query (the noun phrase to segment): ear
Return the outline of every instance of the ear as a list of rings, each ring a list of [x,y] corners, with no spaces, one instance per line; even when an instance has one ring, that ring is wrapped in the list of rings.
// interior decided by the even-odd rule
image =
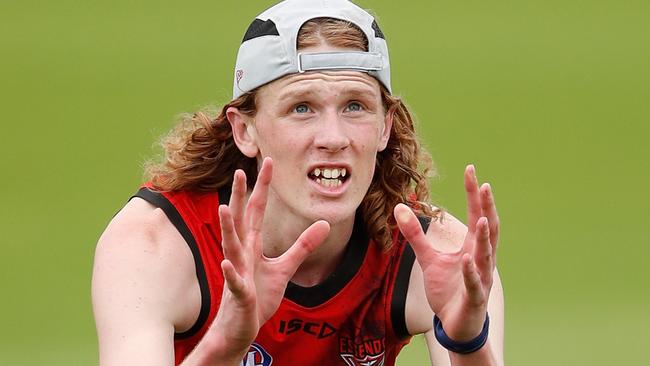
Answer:
[[[394,117],[395,113],[395,109],[391,108],[386,114],[384,118],[383,129],[381,133],[380,140],[378,148],[378,152],[383,151],[387,146],[390,136]]]
[[[246,156],[252,158],[257,156],[259,149],[256,140],[256,132],[254,127],[252,118],[242,113],[236,107],[229,107],[226,111],[227,118],[231,126],[235,143],[241,152]]]

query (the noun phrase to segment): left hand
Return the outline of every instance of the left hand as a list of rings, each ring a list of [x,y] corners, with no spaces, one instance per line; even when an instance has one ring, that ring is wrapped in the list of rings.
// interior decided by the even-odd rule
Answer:
[[[484,322],[496,264],[496,252],[499,230],[499,221],[490,185],[486,183],[479,188],[476,177],[474,166],[469,164],[465,171],[465,188],[467,195],[468,217],[468,229],[460,250],[452,253],[437,250],[424,233],[415,215],[408,206],[399,203],[393,211],[399,228],[406,239],[412,246],[423,272],[426,297],[432,310],[441,320],[447,335],[454,340],[460,342],[471,340],[480,334]],[[428,231],[442,230],[439,222],[432,222]]]

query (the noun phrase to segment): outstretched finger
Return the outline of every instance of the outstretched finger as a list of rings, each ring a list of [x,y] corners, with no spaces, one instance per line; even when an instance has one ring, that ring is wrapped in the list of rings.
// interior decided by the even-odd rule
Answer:
[[[267,157],[263,161],[254,187],[248,202],[245,215],[247,228],[250,229],[250,234],[254,236],[259,236],[263,223],[264,213],[266,206],[270,181],[272,176],[272,159]],[[254,243],[261,243],[261,240],[253,240]]]
[[[429,261],[431,254],[437,252],[428,241],[416,216],[408,206],[400,203],[394,209],[394,215],[400,231],[408,242],[410,243],[415,253],[418,260]]]
[[[467,199],[467,223],[469,232],[472,233],[475,231],[476,223],[481,214],[481,205],[478,184],[474,165],[471,164],[466,167],[464,177],[464,182]]]
[[[462,269],[464,282],[467,292],[469,301],[472,306],[481,306],[486,300],[486,298],[482,286],[481,277],[474,262],[474,258],[469,254],[465,253],[462,258]]]
[[[233,294],[235,297],[240,299],[244,297],[246,288],[244,279],[238,274],[232,263],[228,259],[224,259],[221,263],[221,266],[225,281],[228,288]]]
[[[239,169],[234,172],[231,194],[229,202],[230,210],[232,214],[235,229],[239,237],[243,240],[243,235],[245,232],[244,221],[243,223],[244,206],[246,191],[246,176],[243,170]]]
[[[293,245],[283,254],[277,259],[277,264],[287,276],[287,280],[292,277],[297,269],[308,256],[323,243],[329,234],[330,226],[326,221],[321,220],[314,223],[302,233]]]
[[[488,219],[490,235],[490,242],[492,245],[492,250],[494,256],[496,253],[496,247],[498,243],[500,227],[500,223],[497,211],[493,193],[491,187],[489,183],[486,183],[481,186],[480,192],[481,196],[481,203],[483,214]]]
[[[488,221],[485,217],[481,217],[477,223],[476,244],[474,248],[474,257],[476,266],[480,274],[481,283],[487,288],[491,288],[492,280],[492,275],[494,268],[494,261],[492,249],[490,242],[490,235]]]
[[[238,237],[233,222],[233,218],[229,207],[225,205],[221,205],[219,208],[219,215],[221,227],[222,239],[222,246],[225,258],[229,260],[232,264],[238,268],[241,268],[244,264],[242,252],[241,242]]]

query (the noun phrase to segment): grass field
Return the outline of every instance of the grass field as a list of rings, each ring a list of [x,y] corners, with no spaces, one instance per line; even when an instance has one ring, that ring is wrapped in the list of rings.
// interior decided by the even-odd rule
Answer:
[[[504,226],[498,262],[506,293],[506,358],[508,365],[645,365],[650,341],[650,243],[647,232],[650,227],[650,147],[650,3],[646,1],[467,1],[453,2],[427,1],[398,2],[365,0],[361,5],[374,9],[391,48],[394,88],[416,112],[422,139],[436,161],[440,175],[431,182],[434,201],[462,217],[464,210],[462,171],[467,162],[476,162],[481,179],[492,182]],[[142,180],[142,163],[157,153],[152,144],[171,126],[177,114],[229,100],[235,52],[247,24],[269,1],[72,1],[3,1],[0,5],[0,104],[4,114],[0,136],[0,283],[1,365],[96,365],[97,349],[89,293],[94,244],[106,224]],[[400,358],[399,365],[422,365],[427,355],[421,339],[415,338]]]

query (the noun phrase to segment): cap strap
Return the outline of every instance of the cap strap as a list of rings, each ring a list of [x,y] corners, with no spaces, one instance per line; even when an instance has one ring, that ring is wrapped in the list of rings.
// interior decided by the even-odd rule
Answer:
[[[298,53],[297,57],[298,61],[298,71],[301,72],[319,70],[341,70],[378,71],[384,69],[384,62],[380,53],[361,52],[325,52],[323,53]]]

